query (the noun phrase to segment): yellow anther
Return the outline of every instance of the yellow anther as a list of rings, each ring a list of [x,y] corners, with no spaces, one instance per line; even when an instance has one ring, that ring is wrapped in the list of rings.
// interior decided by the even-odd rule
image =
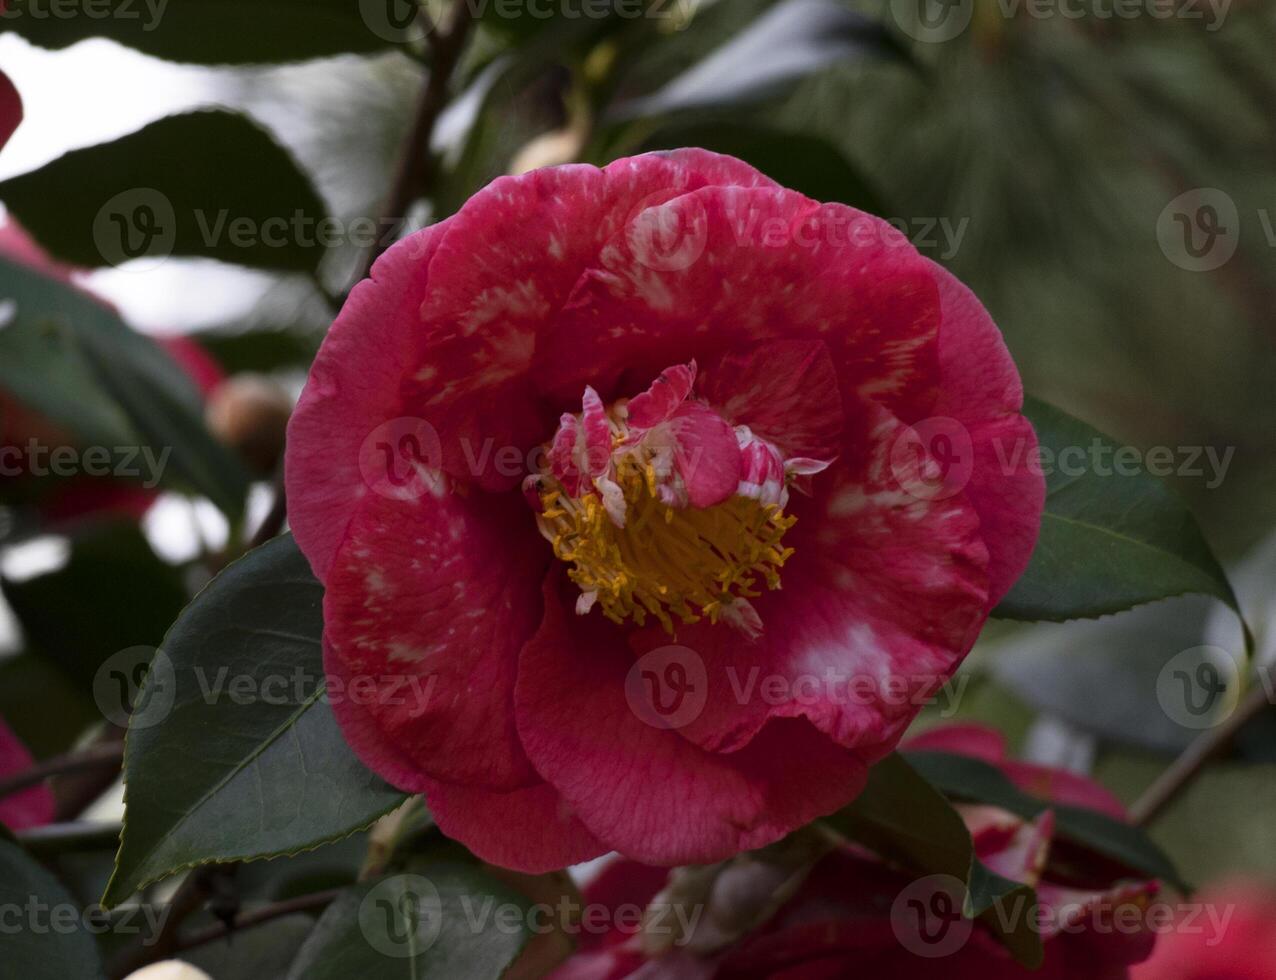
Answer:
[[[684,624],[706,618],[717,623],[725,607],[738,599],[757,597],[756,583],[760,577],[770,589],[780,588],[779,571],[794,551],[781,545],[782,536],[797,520],[773,504],[763,505],[754,499],[735,495],[710,508],[673,508],[659,501],[655,468],[632,457],[620,457],[614,476],[625,500],[625,528],[618,527],[592,490],[573,500],[548,478],[541,493],[543,510],[538,519],[558,558],[571,566],[568,574],[584,593],[594,593],[602,615],[619,624],[631,620],[641,627],[649,613],[672,635],[675,615]]]

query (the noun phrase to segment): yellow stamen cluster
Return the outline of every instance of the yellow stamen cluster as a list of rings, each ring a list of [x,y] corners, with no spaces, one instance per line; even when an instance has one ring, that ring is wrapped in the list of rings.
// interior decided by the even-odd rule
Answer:
[[[770,589],[780,588],[780,570],[794,550],[780,546],[783,535],[797,520],[775,505],[736,495],[707,509],[669,507],[659,499],[654,469],[633,455],[619,458],[615,478],[623,493],[626,506],[625,527],[618,527],[608,514],[599,495],[591,491],[573,499],[550,477],[542,482],[540,526],[558,558],[572,566],[568,574],[586,596],[594,593],[602,614],[620,624],[630,617],[640,627],[651,614],[672,634],[674,614],[685,624],[707,617],[715,624],[734,600],[758,597],[759,578]]]

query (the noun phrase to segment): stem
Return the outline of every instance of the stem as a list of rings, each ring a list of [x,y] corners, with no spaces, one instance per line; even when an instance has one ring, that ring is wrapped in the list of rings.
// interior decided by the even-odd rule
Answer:
[[[417,196],[430,193],[438,165],[430,152],[430,144],[436,123],[447,103],[451,76],[458,62],[472,24],[467,0],[453,0],[441,24],[436,25],[427,38],[430,51],[430,64],[409,131],[404,141],[389,196],[384,205],[376,242],[369,249],[362,266],[360,279],[367,277],[375,261],[395,237],[403,222],[405,210]]]
[[[252,550],[279,534],[282,529],[287,516],[287,504],[282,460],[274,483],[274,498],[270,509],[248,542],[247,550]]]
[[[106,765],[68,774],[55,783],[55,817],[57,821],[70,821],[78,818],[112,786],[120,776],[120,767]],[[122,754],[126,729],[109,723],[94,740],[93,747],[108,745],[118,746]]]
[[[118,767],[123,758],[124,747],[121,741],[93,745],[84,749],[66,753],[37,764],[21,772],[0,779],[0,799],[35,785],[52,776],[112,765]]]
[[[121,822],[103,823],[87,821],[74,821],[44,825],[27,829],[19,832],[15,835],[19,843],[34,856],[41,857],[73,852],[84,852],[96,850],[114,850],[118,845],[122,827]]]
[[[171,958],[179,948],[181,923],[207,902],[214,894],[214,879],[217,874],[232,867],[224,864],[207,864],[191,870],[171,898],[158,933],[151,944],[132,948],[120,954],[110,974],[113,979],[122,978],[153,962]]]
[[[183,951],[213,942],[240,930],[253,927],[287,915],[308,911],[326,906],[340,893],[341,889],[333,889],[299,896],[271,904],[242,914],[235,918],[231,924],[217,923],[189,935],[178,942],[175,951]]]
[[[110,973],[112,980],[120,980],[143,966],[171,957],[175,954],[214,942],[241,930],[251,928],[284,916],[324,907],[340,894],[341,889],[330,889],[276,902],[236,916],[230,923],[217,923],[183,936],[177,935],[176,929],[168,927],[181,910],[175,907],[168,913],[163,946],[158,942],[117,960]],[[176,895],[173,905],[177,903]]]
[[[1276,678],[1276,667],[1264,674],[1241,703],[1223,723],[1197,737],[1139,798],[1130,808],[1130,820],[1137,825],[1145,825],[1155,819],[1199,774],[1208,762],[1228,747],[1239,730],[1269,705],[1268,688]]]

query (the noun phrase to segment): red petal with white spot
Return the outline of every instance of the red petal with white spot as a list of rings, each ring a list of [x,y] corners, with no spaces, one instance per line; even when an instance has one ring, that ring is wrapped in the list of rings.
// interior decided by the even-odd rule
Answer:
[[[652,376],[674,359],[712,364],[727,354],[774,340],[822,341],[828,349],[845,404],[870,396],[910,419],[924,417],[933,404],[938,383],[937,336],[940,318],[939,293],[930,267],[897,231],[881,220],[839,205],[817,205],[793,191],[715,186],[677,197],[647,210],[669,216],[657,223],[697,229],[693,250],[653,255],[632,232],[616,234],[601,251],[595,268],[585,274],[537,354],[537,381],[552,393],[577,391],[590,382],[606,397],[617,393],[622,375]]]
[[[1037,540],[1045,494],[1044,479],[1037,464],[1037,438],[1031,425],[1021,414],[1023,391],[1018,372],[995,323],[974,294],[943,268],[932,262],[932,270],[939,286],[943,313],[939,349],[942,385],[934,416],[956,418],[970,434],[974,456],[970,479],[963,491],[981,518],[981,532],[989,549],[989,600],[995,606],[1025,570]]]
[[[833,467],[816,478],[813,498],[790,498],[798,522],[783,541],[796,551],[784,568],[782,588],[751,600],[765,627],[760,638],[747,644],[737,635],[704,622],[678,628],[676,641],[696,651],[706,665],[709,695],[704,711],[681,731],[685,737],[715,751],[734,751],[747,744],[771,718],[803,717],[844,746],[855,747],[874,759],[895,742],[927,697],[937,690],[965,656],[986,617],[986,549],[980,537],[978,516],[961,496],[929,502],[909,495],[899,484],[911,475],[892,466],[891,449],[906,427],[883,409],[866,402],[856,414],[858,424]],[[640,651],[669,642],[649,629],[641,634]]]
[[[363,500],[331,568],[324,602],[328,671],[339,673],[351,707],[338,718],[359,714],[367,731],[363,756],[375,770],[403,788],[417,788],[411,774],[491,789],[508,790],[538,782],[515,734],[513,693],[519,650],[534,631],[541,617],[539,586],[548,559],[519,495],[426,495],[416,500],[395,500],[373,494]]]
[[[848,802],[863,788],[867,767],[862,757],[838,747],[801,719],[775,721],[745,749],[728,755],[705,752],[674,731],[651,726],[634,711],[626,697],[626,678],[634,663],[622,630],[598,616],[578,617],[569,608],[570,599],[550,577],[546,589],[546,618],[522,654],[516,695],[519,733],[533,764],[542,777],[555,786],[588,829],[605,844],[635,859],[656,864],[706,863],[770,843],[793,829]]]

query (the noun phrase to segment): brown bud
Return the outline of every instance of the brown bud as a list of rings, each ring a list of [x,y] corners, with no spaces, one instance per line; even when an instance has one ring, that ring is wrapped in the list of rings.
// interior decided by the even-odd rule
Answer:
[[[231,377],[216,388],[208,398],[205,414],[210,431],[222,442],[237,452],[256,475],[268,475],[274,471],[283,452],[286,426],[291,412],[292,402],[288,394],[278,383],[263,375],[243,373]]]

